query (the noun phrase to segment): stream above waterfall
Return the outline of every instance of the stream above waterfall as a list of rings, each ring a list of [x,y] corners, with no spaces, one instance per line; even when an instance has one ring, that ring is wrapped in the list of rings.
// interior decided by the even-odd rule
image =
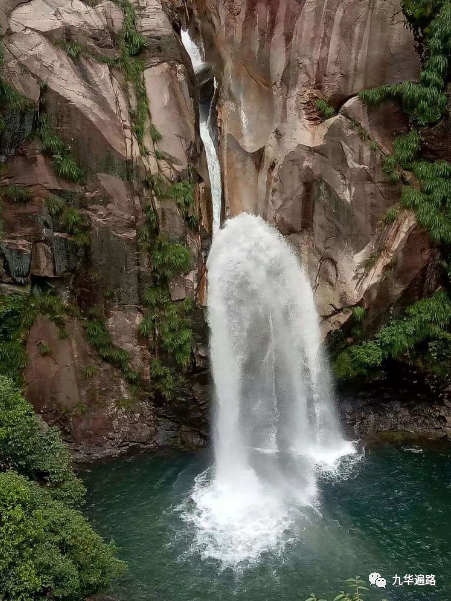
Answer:
[[[194,479],[212,464],[209,451],[163,455],[140,455],[93,466],[84,476],[88,489],[88,515],[105,538],[114,538],[119,548],[119,555],[129,563],[128,574],[112,593],[113,598],[122,601],[296,601],[304,601],[312,591],[331,599],[344,587],[343,580],[357,574],[366,580],[371,572],[378,571],[388,580],[386,590],[370,590],[365,601],[405,601],[444,601],[451,598],[451,530],[445,527],[451,504],[451,447],[419,447],[407,445],[403,447],[382,446],[370,449],[354,467],[337,478],[326,474],[318,475],[320,509],[301,525],[295,538],[287,531],[285,547],[263,553],[258,562],[244,563],[234,568],[224,568],[219,559],[204,560],[198,546],[196,528],[184,520],[181,508],[189,499]],[[437,586],[392,586],[395,574],[435,574]]]

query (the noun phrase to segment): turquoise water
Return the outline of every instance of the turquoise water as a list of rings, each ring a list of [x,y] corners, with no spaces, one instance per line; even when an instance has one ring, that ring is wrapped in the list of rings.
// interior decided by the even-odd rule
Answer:
[[[141,455],[96,466],[84,474],[89,493],[87,513],[100,532],[107,538],[114,538],[120,550],[120,556],[129,563],[129,574],[112,592],[113,598],[124,601],[304,601],[312,591],[331,600],[343,586],[343,579],[358,574],[366,580],[371,572],[378,572],[388,581],[385,590],[372,587],[365,597],[365,601],[388,599],[392,601],[404,600],[451,601],[451,448],[379,447],[366,452],[362,460],[342,478],[320,477],[320,496],[317,510],[309,512],[298,524],[296,530],[287,534],[285,545],[276,551],[268,551],[255,563],[234,569],[222,567],[218,561],[203,559],[196,544],[195,528],[185,521],[179,507],[190,508],[186,501],[196,476],[212,464],[208,452],[164,455]],[[392,586],[396,573],[403,580],[406,574],[435,574],[437,586]]]

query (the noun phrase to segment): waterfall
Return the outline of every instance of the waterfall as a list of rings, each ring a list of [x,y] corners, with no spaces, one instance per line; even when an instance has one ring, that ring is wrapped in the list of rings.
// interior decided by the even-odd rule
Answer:
[[[322,347],[320,331],[311,286],[292,249],[280,234],[259,217],[243,214],[229,220],[220,231],[222,192],[220,166],[209,120],[212,106],[200,106],[200,132],[206,151],[213,201],[213,242],[208,261],[208,313],[211,332],[210,349],[215,388],[214,442],[215,466],[197,477],[190,499],[182,505],[183,516],[194,528],[197,549],[206,558],[219,560],[222,565],[235,567],[245,561],[255,561],[266,551],[278,550],[296,534],[296,528],[303,528],[317,501],[317,468],[335,470],[339,459],[354,452],[353,445],[342,438],[333,400],[333,383]],[[182,39],[197,74],[205,66],[201,53],[186,31],[182,31]]]
[[[293,250],[280,234],[259,217],[242,214],[227,222],[214,239],[208,261],[209,284],[208,311],[211,334],[211,355],[216,397],[216,410],[214,418],[215,465],[213,472],[200,476],[193,493],[194,507],[188,517],[196,526],[199,547],[206,556],[217,558],[228,565],[258,558],[262,552],[281,545],[302,513],[316,502],[317,467],[335,469],[339,458],[354,451],[353,446],[342,437],[334,405],[332,379],[322,347],[320,331],[311,286]]]
[[[216,425],[216,450],[217,478],[227,480],[230,475],[252,467],[259,474],[272,479],[290,470],[291,457],[332,460],[348,446],[342,438],[334,408],[329,370],[322,351],[320,331],[311,287],[292,249],[278,232],[256,216],[242,214],[232,220],[217,234],[208,259],[209,286],[208,309],[211,332],[211,356],[218,406]],[[313,470],[303,467],[304,478],[311,484]],[[305,494],[296,483],[293,495]]]
[[[222,186],[220,166],[215,142],[212,135],[211,124],[211,105],[204,106],[200,105],[199,115],[200,121],[200,133],[206,152],[207,164],[210,180],[213,210],[213,235],[217,232],[220,226],[222,198]],[[200,50],[193,41],[186,30],[182,30],[181,36],[182,42],[190,57],[193,67],[195,73],[199,72],[205,65]]]

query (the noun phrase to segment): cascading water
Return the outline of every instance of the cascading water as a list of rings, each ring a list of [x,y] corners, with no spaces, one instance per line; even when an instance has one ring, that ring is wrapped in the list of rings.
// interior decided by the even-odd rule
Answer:
[[[211,115],[211,104],[199,106],[200,128],[200,133],[206,152],[207,163],[210,180],[213,209],[213,235],[217,232],[220,226],[222,197],[222,187],[220,166],[217,153],[216,145],[212,136],[210,119]],[[195,74],[205,66],[199,49],[190,37],[186,30],[182,30],[181,36],[182,42],[190,57]]]
[[[214,420],[215,466],[198,477],[190,500],[182,506],[184,518],[195,526],[196,548],[207,558],[216,558],[224,566],[233,566],[257,559],[265,550],[278,550],[296,534],[296,528],[304,528],[316,498],[316,476],[318,467],[335,468],[339,458],[354,451],[352,444],[343,440],[334,408],[331,376],[322,349],[320,332],[311,287],[293,251],[280,234],[258,217],[244,214],[228,221],[223,229],[219,231],[222,195],[220,167],[209,121],[211,106],[200,106],[200,129],[206,152],[212,191],[215,236],[208,261],[208,309],[211,334],[211,356],[216,395],[216,410]],[[201,52],[184,30],[182,39],[196,73],[205,66]]]
[[[334,407],[331,377],[322,349],[320,332],[311,287],[292,249],[279,233],[259,217],[242,214],[226,223],[214,239],[208,262],[209,284],[208,309],[211,332],[211,356],[216,394],[216,411],[214,423],[215,459],[214,473],[200,476],[193,492],[194,507],[185,515],[196,524],[198,546],[206,556],[215,557],[227,565],[257,558],[263,551],[276,548],[292,536],[294,526],[316,499],[316,470],[319,465],[336,467],[338,458],[353,452],[353,446],[342,437]]]

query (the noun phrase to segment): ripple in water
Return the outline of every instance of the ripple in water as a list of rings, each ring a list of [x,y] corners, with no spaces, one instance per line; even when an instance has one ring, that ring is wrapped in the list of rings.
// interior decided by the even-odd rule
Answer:
[[[237,476],[235,482],[223,485],[214,478],[213,468],[209,468],[197,477],[193,488],[188,497],[178,508],[185,523],[193,528],[194,536],[191,553],[198,554],[205,560],[215,560],[221,569],[231,568],[238,571],[259,561],[264,553],[268,553],[280,555],[288,545],[301,537],[304,530],[321,516],[321,507],[316,488],[302,492],[302,496],[285,498],[277,488],[264,486],[252,470]],[[364,454],[353,453],[336,459],[333,463],[317,463],[315,467],[316,474],[324,481],[336,481],[350,479],[357,475],[359,463]]]

